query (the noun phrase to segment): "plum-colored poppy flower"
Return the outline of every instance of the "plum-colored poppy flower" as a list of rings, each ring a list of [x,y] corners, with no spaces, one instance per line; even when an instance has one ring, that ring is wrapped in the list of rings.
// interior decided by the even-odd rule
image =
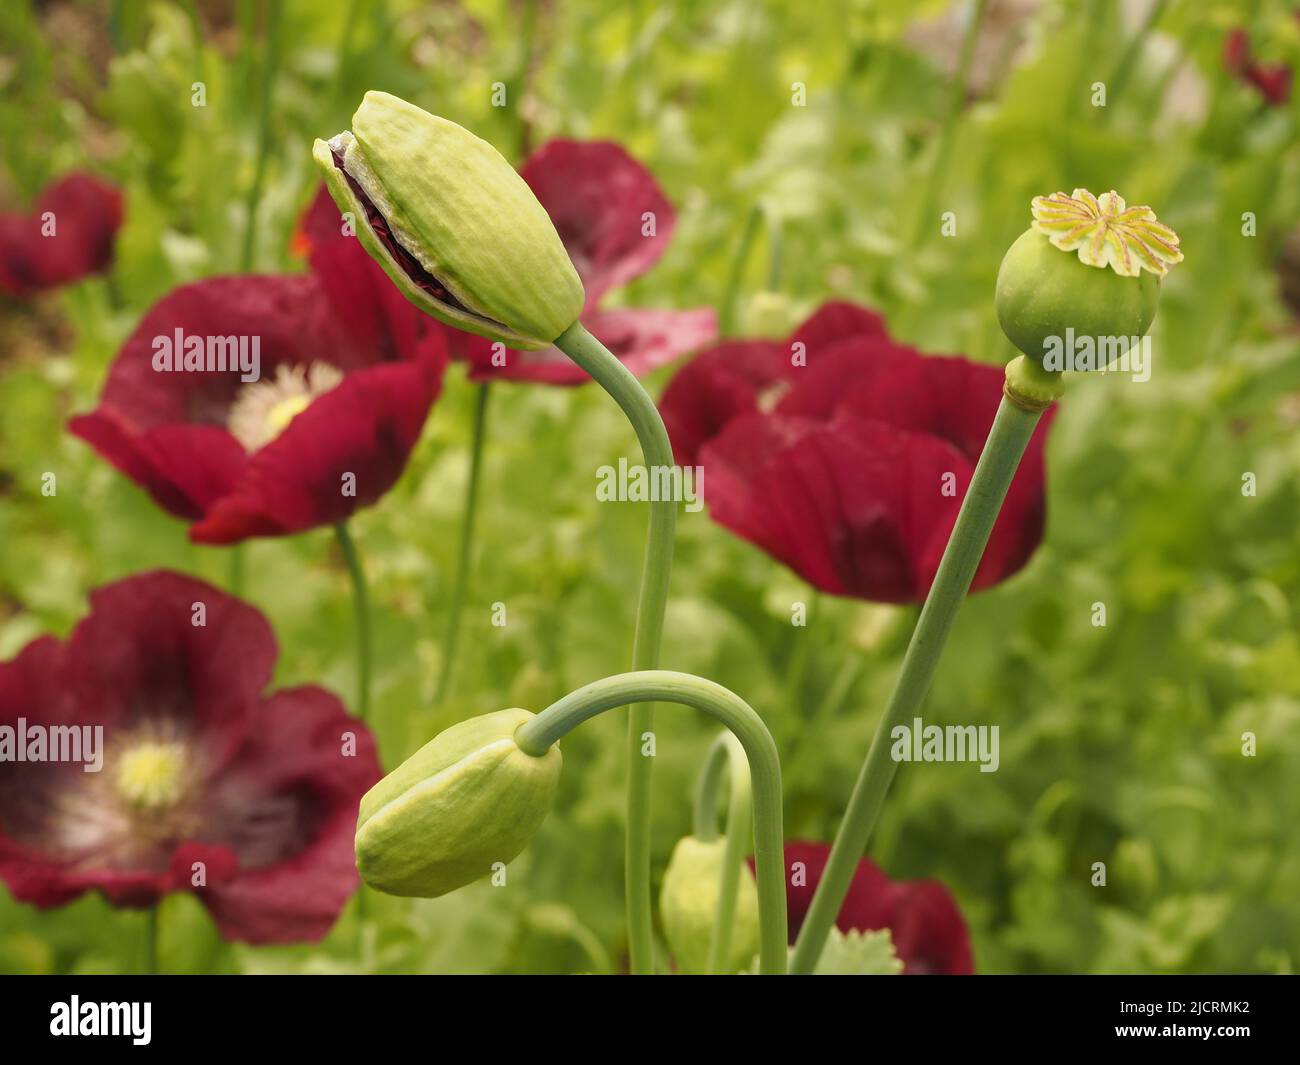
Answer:
[[[638,377],[712,340],[718,330],[713,308],[678,310],[638,308],[600,309],[599,304],[606,293],[646,272],[664,253],[676,223],[676,214],[651,173],[614,142],[555,139],[535,150],[519,171],[550,216],[583,283],[587,299],[580,321]],[[480,337],[452,330],[452,355],[471,364],[471,379],[532,381],[560,385],[578,385],[590,378],[555,347],[533,352],[511,351]]]
[[[968,929],[953,897],[945,886],[934,880],[893,881],[869,859],[861,858],[835,924],[842,931],[871,931],[888,928],[897,954],[904,964],[904,974],[973,975],[974,962]],[[786,889],[790,944],[795,942],[827,863],[831,847],[823,843],[796,841],[785,844]]]
[[[82,760],[0,760],[0,877],[17,899],[44,907],[59,906],[89,891],[100,891],[114,906],[149,907],[171,891],[192,891],[209,909],[223,937],[257,943],[315,940],[326,934],[359,882],[353,859],[353,837],[360,798],[382,774],[370,732],[328,691],[311,685],[266,693],[278,651],[269,625],[257,610],[202,582],[174,573],[153,571],[102,587],[90,595],[90,612],[63,643],[47,635],[27,645],[12,661],[0,664],[0,725],[24,736],[29,752],[33,736],[80,735],[82,742],[61,741],[61,750]],[[102,727],[98,771],[83,738]],[[46,758],[56,744],[45,740]]]
[[[679,462],[704,467],[704,496],[714,520],[775,556],[815,587],[832,594],[895,603],[922,600],[928,592],[1001,397],[1002,370],[954,357],[926,356],[889,338],[878,315],[848,304],[827,304],[783,342],[728,341],[702,353],[684,367],[665,390],[660,406]],[[1006,578],[1024,565],[1041,539],[1044,522],[1043,443],[1052,414],[1048,412],[1030,444],[997,521],[973,583],[976,591]]]
[[[123,218],[123,196],[115,186],[86,173],[72,172],[44,189],[31,213],[0,212],[0,293],[24,297],[105,271],[112,263],[115,238]]]
[[[1255,59],[1249,35],[1246,30],[1238,28],[1229,32],[1224,43],[1223,58],[1224,66],[1228,71],[1256,89],[1270,106],[1282,106],[1289,101],[1293,74],[1287,63],[1264,63]],[[1300,11],[1295,16],[1300,19]]]
[[[249,537],[285,535],[347,519],[358,508],[375,503],[399,478],[440,387],[447,356],[443,332],[407,303],[353,240],[313,247],[310,276],[240,276],[209,279],[179,287],[153,306],[124,345],[111,368],[97,410],[72,420],[69,427],[176,516],[191,522],[190,538],[199,543],[234,543]],[[237,369],[214,369],[218,355],[232,361],[222,338],[243,341],[250,358],[254,340],[260,349],[255,381]],[[161,356],[182,349],[193,337],[203,340],[203,360],[181,370],[167,369]]]

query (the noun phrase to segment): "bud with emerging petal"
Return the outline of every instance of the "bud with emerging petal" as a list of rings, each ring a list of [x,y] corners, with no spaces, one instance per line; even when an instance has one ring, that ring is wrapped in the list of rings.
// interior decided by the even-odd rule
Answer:
[[[527,184],[493,147],[461,127],[386,93],[369,91],[353,117],[353,127],[328,141],[316,140],[312,155],[324,171],[327,185],[340,211],[354,215],[357,237],[411,302],[445,323],[526,350],[543,349],[577,320],[585,301],[582,284],[549,217]]]
[[[660,898],[660,914],[666,938],[679,970],[689,974],[707,973],[710,939],[715,922],[726,846],[725,839],[706,841],[688,835],[679,841],[672,854],[662,882]],[[742,863],[726,972],[738,972],[748,968],[758,950],[759,930],[757,890],[754,876],[747,863]]]
[[[1071,335],[1080,338],[1139,338],[1147,333],[1156,312],[1160,279],[1183,257],[1176,232],[1159,222],[1149,206],[1128,207],[1114,191],[1095,197],[1085,189],[1075,189],[1070,197],[1062,192],[1033,199],[1033,225],[1009,248],[999,270],[996,287],[996,305],[1000,324],[1011,342],[1030,359],[1041,362],[1050,346]]]
[[[374,786],[361,800],[355,844],[357,866],[365,883],[380,891],[401,896],[438,897],[490,874],[496,863],[508,863],[523,850],[548,813],[558,782],[562,755],[554,744],[539,758],[523,752],[513,738],[517,729],[534,715],[523,709],[510,709],[466,720],[443,731]]]

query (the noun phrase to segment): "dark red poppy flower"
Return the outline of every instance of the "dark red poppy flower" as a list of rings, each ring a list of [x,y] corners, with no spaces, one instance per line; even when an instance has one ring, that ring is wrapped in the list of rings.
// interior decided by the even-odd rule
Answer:
[[[0,876],[17,899],[44,907],[59,906],[89,891],[100,891],[113,905],[144,908],[172,891],[192,891],[209,909],[223,937],[257,943],[315,940],[326,934],[358,884],[352,841],[360,798],[382,774],[371,733],[331,693],[310,685],[265,694],[278,652],[270,627],[259,611],[205,583],[174,573],[151,572],[102,587],[90,595],[90,611],[65,642],[42,636],[0,667],[0,723],[28,757],[0,759]],[[43,735],[43,757],[34,757],[36,737]],[[57,736],[62,761],[52,761]]]
[[[611,290],[646,272],[665,251],[676,223],[676,214],[651,173],[613,142],[556,139],[542,146],[529,157],[519,172],[547,210],[583,282],[587,297],[581,323],[638,377],[712,340],[717,333],[716,314],[708,307],[682,311],[634,308],[600,310],[600,301]],[[469,362],[473,380],[521,380],[575,386],[588,380],[588,375],[554,347],[534,352],[511,351],[480,337],[453,331],[452,355]]]
[[[145,489],[169,512],[192,523],[190,537],[200,543],[233,543],[249,537],[283,535],[341,521],[382,497],[400,476],[440,387],[447,356],[443,332],[406,302],[354,240],[329,243],[311,249],[312,274],[305,276],[240,276],[204,280],[175,289],[149,311],[118,354],[95,412],[73,419],[69,428]],[[230,367],[238,350],[250,365],[255,344],[258,355],[255,376]],[[184,361],[194,337],[203,345],[192,366]],[[183,369],[167,369],[161,355],[180,357]]]
[[[869,859],[861,858],[835,924],[842,931],[871,931],[888,928],[898,957],[904,962],[904,974],[973,975],[974,962],[968,929],[953,897],[945,886],[934,880],[893,881]],[[797,841],[785,845],[786,887],[790,944],[795,942],[824,871],[831,850],[821,843]]]
[[[123,220],[123,196],[116,187],[92,175],[74,171],[44,189],[31,213],[0,212],[0,292],[15,296],[27,296],[102,272],[112,264],[116,234]]]
[[[1290,66],[1285,63],[1264,63],[1255,59],[1249,34],[1243,29],[1238,28],[1229,32],[1224,42],[1223,59],[1225,69],[1256,89],[1269,105],[1282,106],[1289,100],[1293,75]]]
[[[889,338],[878,315],[848,304],[827,304],[783,342],[728,341],[702,353],[685,366],[665,390],[660,406],[679,463],[704,467],[704,496],[714,520],[767,551],[817,588],[832,594],[886,602],[920,601],[928,592],[1001,397],[1002,370],[954,357],[926,356]],[[1000,514],[973,583],[976,591],[1004,579],[1024,565],[1041,539],[1045,515],[1043,449],[1050,411],[1030,444]]]

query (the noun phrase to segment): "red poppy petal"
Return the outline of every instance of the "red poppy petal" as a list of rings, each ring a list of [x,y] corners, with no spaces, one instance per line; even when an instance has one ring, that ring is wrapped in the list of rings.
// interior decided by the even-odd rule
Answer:
[[[48,215],[54,222],[54,235],[40,237],[40,258],[46,283],[65,284],[105,269],[112,263],[115,237],[123,219],[123,196],[116,187],[89,174],[72,173],[47,188],[40,198],[35,212],[38,222]]]
[[[124,427],[113,410],[106,408],[69,420],[69,431],[89,443],[101,456],[148,491],[159,505],[178,518],[191,521],[201,517],[209,506],[236,486],[248,457],[242,446],[224,429],[213,426],[172,425],[159,427],[136,436]]]
[[[382,775],[372,736],[361,721],[348,715],[338,698],[318,687],[304,687],[278,692],[263,703],[259,728],[240,753],[238,765],[223,777],[211,801],[216,819],[236,838],[242,840],[240,873],[200,893],[225,937],[254,943],[315,941],[327,933],[359,883],[352,850],[359,799]]]
[[[873,396],[878,383],[889,375],[915,375],[921,356],[915,351],[897,344],[886,336],[853,337],[816,350],[818,355],[789,374],[790,384],[777,403],[775,410],[782,414],[830,420],[839,409],[858,413],[859,397]],[[911,426],[902,418],[896,423],[906,428]],[[875,417],[874,408],[866,416]],[[909,402],[915,398],[907,394]]]
[[[156,370],[153,359],[175,347],[179,329],[182,349],[189,338],[205,338],[244,337],[246,354],[251,360],[254,336],[258,341],[260,377],[272,377],[279,364],[305,365],[325,355],[332,360],[334,351],[321,351],[322,344],[337,333],[326,321],[327,310],[315,278],[300,276],[249,275],[206,279],[179,287],[154,304],[125,343],[111,366],[101,397],[99,412],[112,412],[122,427],[136,434],[161,426],[183,423],[225,426],[230,406],[243,384],[239,370]]]
[[[950,891],[938,881],[892,881],[871,859],[863,857],[858,863],[835,924],[841,931],[874,931],[887,927],[906,974],[939,973],[959,975],[975,972],[968,930]],[[793,945],[802,926],[829,859],[830,846],[818,842],[790,841],[784,846],[789,942]]]
[[[921,433],[950,444],[965,456],[971,469],[979,458],[1002,397],[1003,370],[956,357],[928,356],[879,337],[840,343],[818,363],[810,363],[777,406],[781,414],[828,418],[836,414],[883,423],[908,432]],[[1045,414],[1027,450],[1000,513],[972,587],[976,591],[1002,581],[1023,566],[1041,541],[1045,521],[1044,442],[1054,415],[1054,407]],[[925,590],[936,572],[947,540],[947,531],[915,550]],[[963,498],[969,474],[954,469],[956,500]]]
[[[295,252],[306,258],[317,248],[341,240],[351,239],[352,233],[344,233],[345,221],[323,181],[317,188],[315,195],[300,217],[292,238]]]
[[[691,465],[698,462],[701,448],[720,433],[735,418],[758,410],[765,394],[780,386],[786,360],[786,351],[780,344],[764,341],[724,341],[698,355],[683,366],[666,387],[660,399],[659,407],[679,464]]]
[[[254,608],[211,585],[174,572],[152,571],[100,587],[90,594],[90,611],[69,636],[67,651],[69,676],[61,682],[74,690],[80,707],[93,708],[94,723],[124,728],[167,718],[184,726],[204,748],[207,771],[215,771],[246,738],[250,713],[272,676],[278,649],[268,621]]]
[[[342,340],[325,354],[328,361],[342,369],[349,370],[387,361],[417,358],[445,360],[446,343],[441,325],[410,303],[354,237],[341,238],[313,247],[310,263]]]
[[[973,953],[968,928],[949,890],[936,880],[899,882],[895,887],[900,888],[889,923],[896,951],[905,964],[905,973],[911,975],[924,974],[969,975],[975,972]]]
[[[605,293],[647,271],[665,250],[676,223],[676,214],[651,173],[616,143],[605,141],[583,142],[556,138],[536,150],[519,170],[550,216],[584,284],[587,308],[593,308]]]
[[[933,575],[928,564],[947,537],[972,467],[966,458],[945,441],[846,416],[826,425],[778,416],[750,415],[734,421],[701,453],[705,471],[704,496],[714,520],[760,546],[824,592],[886,602],[921,600]],[[947,474],[955,476],[957,498],[942,493]]]
[[[824,304],[792,332],[788,343],[802,343],[806,348],[809,365],[814,362],[818,353],[829,350],[832,346],[846,340],[868,336],[887,336],[884,318],[862,306],[844,301],[831,301]]]
[[[295,417],[281,435],[251,457],[237,489],[218,501],[204,518],[191,527],[190,538],[199,543],[234,543],[252,536],[285,535],[346,520],[359,508],[376,503],[400,477],[442,383],[440,370],[425,362],[389,363],[353,373]]]
[[[112,264],[115,238],[123,218],[123,200],[120,189],[87,173],[72,172],[44,189],[30,215],[7,214],[0,224],[0,290],[15,295],[27,295],[104,271]]]

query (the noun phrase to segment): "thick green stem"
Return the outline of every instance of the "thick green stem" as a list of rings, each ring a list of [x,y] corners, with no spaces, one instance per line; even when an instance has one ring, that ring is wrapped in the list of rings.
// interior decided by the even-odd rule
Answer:
[[[472,433],[470,466],[460,528],[457,567],[451,594],[447,624],[442,647],[443,655],[435,697],[435,703],[441,703],[449,692],[457,649],[461,615],[473,556],[473,539],[486,427],[490,383],[485,382],[478,387]]]
[[[694,820],[696,837],[706,841],[715,839],[717,834],[717,799],[723,767],[728,769],[730,790],[724,851],[715,921],[711,932],[706,973],[723,973],[730,950],[742,869],[752,831],[752,800],[748,766],[742,748],[733,734],[724,731],[711,747],[698,782]]]
[[[792,956],[791,968],[794,973],[811,973],[837,916],[897,768],[890,754],[892,728],[911,719],[923,701],[959,608],[972,581],[1002,503],[1024,451],[1041,416],[1041,410],[1029,410],[1004,396],[968,489],[942,560],[908,647],[896,685],[878,725]]]
[[[371,657],[371,631],[368,592],[363,568],[354,542],[344,522],[335,526],[336,536],[348,570],[352,585],[355,620],[355,633],[358,661],[358,679],[357,712],[362,721],[368,721],[370,697]]]
[[[240,261],[240,272],[250,271],[253,262],[257,207],[262,193],[270,147],[270,114],[271,92],[279,61],[279,21],[281,4],[275,0],[266,5],[265,51],[259,107],[258,146],[253,180],[246,197],[245,210],[245,229]]]
[[[628,673],[595,681],[559,700],[520,727],[515,736],[521,750],[539,756],[572,729],[601,712],[641,700],[674,703],[694,707],[719,721],[733,733],[742,747],[748,766],[753,792],[753,834],[760,923],[760,973],[777,976],[786,972],[787,928],[784,876],[781,774],[778,753],[770,733],[758,714],[739,696],[712,681],[682,673],[654,670]]]
[[[628,751],[627,834],[625,856],[626,901],[631,965],[633,973],[651,973],[655,968],[650,874],[652,775],[652,758],[642,752],[645,739],[653,730],[654,706],[637,704],[629,713]],[[626,413],[638,438],[648,472],[674,465],[671,446],[658,409],[632,373],[579,323],[574,323],[554,343],[598,382]],[[653,669],[658,661],[672,560],[677,505],[674,500],[652,501],[641,581],[633,653],[633,669]]]

